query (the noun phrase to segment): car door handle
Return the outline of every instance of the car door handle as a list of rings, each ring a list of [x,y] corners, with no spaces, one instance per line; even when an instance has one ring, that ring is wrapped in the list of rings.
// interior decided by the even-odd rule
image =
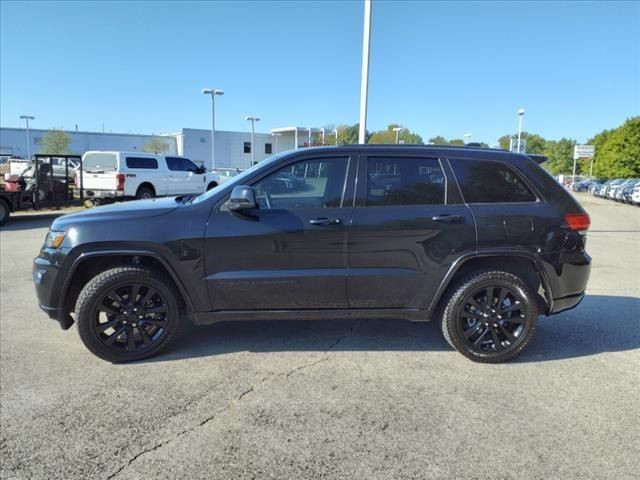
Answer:
[[[444,214],[440,215],[434,216],[432,218],[433,221],[444,223],[461,223],[464,221],[464,217],[460,215],[455,215]]]
[[[313,219],[309,221],[310,224],[318,226],[329,225],[336,225],[341,223],[340,219],[334,218],[327,218],[323,217],[321,218]]]

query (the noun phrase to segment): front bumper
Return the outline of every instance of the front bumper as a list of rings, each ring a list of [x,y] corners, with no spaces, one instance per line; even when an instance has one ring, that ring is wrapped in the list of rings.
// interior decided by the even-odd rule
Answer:
[[[73,320],[69,317],[63,318],[61,306],[56,304],[56,299],[57,295],[55,291],[56,284],[59,274],[59,267],[51,262],[47,259],[40,256],[34,259],[32,273],[38,304],[40,308],[52,319],[58,321],[63,329],[67,329],[73,324]]]

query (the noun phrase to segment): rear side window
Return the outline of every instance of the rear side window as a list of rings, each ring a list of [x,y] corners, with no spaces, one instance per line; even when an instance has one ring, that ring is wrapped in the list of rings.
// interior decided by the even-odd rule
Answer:
[[[461,189],[466,203],[503,203],[536,202],[536,197],[515,170],[505,164],[493,161],[453,159],[451,164]]]
[[[369,157],[367,165],[367,181],[366,206],[430,205],[443,204],[445,196],[445,178],[438,160],[426,158],[378,157]]]
[[[83,159],[83,171],[113,171],[117,170],[117,156],[112,153],[86,153]]]
[[[155,158],[139,157],[126,157],[126,167],[134,169],[158,169],[158,163]]]

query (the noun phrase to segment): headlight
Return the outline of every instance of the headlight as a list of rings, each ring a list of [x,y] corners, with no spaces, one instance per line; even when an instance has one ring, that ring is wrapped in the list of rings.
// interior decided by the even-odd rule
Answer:
[[[51,248],[55,249],[59,247],[62,243],[66,235],[66,232],[54,231],[48,231],[45,241],[45,248]]]

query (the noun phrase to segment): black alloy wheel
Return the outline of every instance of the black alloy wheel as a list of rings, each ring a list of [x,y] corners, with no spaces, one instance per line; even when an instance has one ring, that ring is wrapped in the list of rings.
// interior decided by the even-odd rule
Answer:
[[[103,296],[96,306],[96,312],[95,321],[93,326],[98,337],[107,347],[116,351],[124,351],[128,352],[141,351],[150,347],[162,337],[167,327],[168,306],[160,293],[151,286],[140,283],[133,283],[113,289]]]
[[[176,335],[181,323],[178,301],[179,296],[171,280],[163,273],[144,266],[122,266],[107,270],[97,275],[86,284],[78,296],[75,311],[79,334],[84,344],[92,353],[105,360],[113,362],[123,362],[143,359],[154,355],[167,346]]]

